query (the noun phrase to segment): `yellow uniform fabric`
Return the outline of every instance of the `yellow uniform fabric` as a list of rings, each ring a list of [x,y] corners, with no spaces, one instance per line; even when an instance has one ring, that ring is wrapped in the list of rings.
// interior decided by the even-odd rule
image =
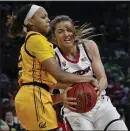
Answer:
[[[15,101],[16,112],[18,117],[21,122],[22,126],[27,130],[50,130],[56,128],[57,128],[57,122],[55,110],[53,108],[53,104],[51,96],[49,92],[42,87],[35,85],[25,85],[20,88],[20,89],[16,96]],[[46,84],[49,89],[53,88],[55,86],[56,82],[56,81],[46,70],[42,69],[42,67],[41,62],[42,62],[50,58],[54,57],[54,54],[53,45],[47,41],[47,40],[44,36],[39,33],[30,31],[32,32],[28,32],[26,38],[30,35],[32,35],[25,42],[21,48],[21,54],[19,58],[19,62],[18,65],[20,70],[19,71],[19,81],[22,81],[22,83],[36,82],[39,83]]]
[[[38,82],[44,83],[48,85],[49,87],[50,88],[55,86],[56,82],[56,80],[46,71],[42,69],[41,62],[53,57],[54,57],[55,53],[54,55],[53,45],[49,42],[47,40],[45,37],[38,33],[37,34],[32,36],[28,39],[26,44],[26,48],[29,52],[32,55],[36,57],[34,58],[29,56],[25,50],[24,45],[25,47],[25,44],[22,46],[21,51],[22,60],[23,68],[21,79],[22,79],[24,83],[29,82],[35,81]],[[35,32],[29,32],[27,35],[27,37],[32,34]]]

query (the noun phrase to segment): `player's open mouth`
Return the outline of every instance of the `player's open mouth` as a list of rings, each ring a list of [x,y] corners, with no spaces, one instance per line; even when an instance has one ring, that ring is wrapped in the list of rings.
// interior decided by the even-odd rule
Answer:
[[[68,43],[73,41],[72,40],[72,39],[70,37],[63,40],[66,42]]]

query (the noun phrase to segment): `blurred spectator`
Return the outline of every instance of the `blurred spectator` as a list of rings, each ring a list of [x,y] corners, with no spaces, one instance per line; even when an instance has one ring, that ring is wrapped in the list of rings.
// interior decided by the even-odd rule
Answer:
[[[130,105],[130,91],[129,89],[128,96],[128,102]]]
[[[130,78],[130,67],[128,67],[128,75]]]
[[[114,81],[119,80],[125,79],[123,78],[125,77],[123,72],[122,71],[122,67],[116,64],[110,63],[112,62],[108,62],[104,64],[104,67],[106,71],[107,79],[108,77],[108,82],[112,80]]]
[[[100,33],[104,35],[108,35],[108,33],[107,33],[105,25],[100,25],[100,30],[99,28]]]
[[[112,91],[111,97],[113,104],[120,104],[121,92],[121,85],[120,81],[116,80],[113,85],[112,90]]]
[[[7,111],[5,114],[5,122],[8,124],[10,131],[20,131],[21,130],[20,125],[20,123],[18,121],[17,124],[14,120],[14,116],[12,111]]]
[[[118,26],[117,25],[115,32],[116,30],[115,34],[117,42],[118,41],[122,39],[123,39],[122,31],[120,27]]]
[[[6,74],[2,73],[1,75],[0,73],[0,93],[2,94],[0,94],[2,101],[6,100],[4,99],[9,100],[9,96],[8,92],[9,94],[9,89],[10,81]]]
[[[18,91],[18,83],[17,79],[15,79],[11,81],[11,89],[9,95],[10,93],[10,103],[13,107],[14,105],[14,100],[16,95]]]
[[[5,123],[1,118],[0,121],[0,131],[9,131],[9,128],[7,124],[6,125],[6,121]]]
[[[128,102],[128,95],[130,88],[126,85],[124,85],[121,93],[121,99],[120,103],[123,104],[127,104]]]
[[[115,50],[115,55],[117,59],[121,58],[124,59],[122,58],[126,59],[130,57],[129,56],[128,53],[123,50],[125,49],[117,49],[119,50]]]
[[[100,25],[99,30],[99,34],[101,34],[101,40],[99,44],[101,47],[101,48],[106,47],[108,47],[107,41],[107,37],[108,33],[107,33],[105,25]]]

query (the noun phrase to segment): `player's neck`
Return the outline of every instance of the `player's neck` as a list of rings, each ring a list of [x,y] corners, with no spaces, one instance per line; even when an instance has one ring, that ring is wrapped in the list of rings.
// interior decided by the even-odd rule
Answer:
[[[72,55],[76,55],[74,54],[78,51],[76,51],[76,46],[75,46],[71,48],[62,48],[63,55],[67,56]]]
[[[72,60],[76,60],[77,59],[77,55],[78,55],[76,46],[75,46],[71,48],[69,48],[65,49],[67,48],[62,49],[62,54],[66,57]]]

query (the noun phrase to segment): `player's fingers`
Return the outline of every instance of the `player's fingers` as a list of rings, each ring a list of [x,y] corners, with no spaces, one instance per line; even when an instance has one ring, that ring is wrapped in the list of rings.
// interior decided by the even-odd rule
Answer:
[[[75,102],[69,102],[69,101],[64,104],[69,105],[73,106],[78,104]]]
[[[95,90],[97,94],[98,97],[100,94],[100,92],[98,88],[95,88]]]
[[[93,88],[97,91],[99,89],[96,87]]]
[[[94,87],[98,88],[99,86],[98,82],[97,81],[93,81],[92,84]]]
[[[75,109],[74,107],[67,105],[64,106],[73,111],[76,111],[76,107]]]
[[[70,97],[69,98],[68,96],[67,101],[76,101],[76,98]]]
[[[100,90],[96,87],[94,88],[96,92]]]
[[[67,92],[68,91],[73,87],[68,87],[65,91]]]
[[[101,95],[100,94],[100,91],[97,91],[97,96]]]
[[[94,87],[94,88],[96,92],[100,90],[96,87]]]
[[[100,94],[100,92],[98,88],[96,87],[94,88],[97,94],[98,97]]]

